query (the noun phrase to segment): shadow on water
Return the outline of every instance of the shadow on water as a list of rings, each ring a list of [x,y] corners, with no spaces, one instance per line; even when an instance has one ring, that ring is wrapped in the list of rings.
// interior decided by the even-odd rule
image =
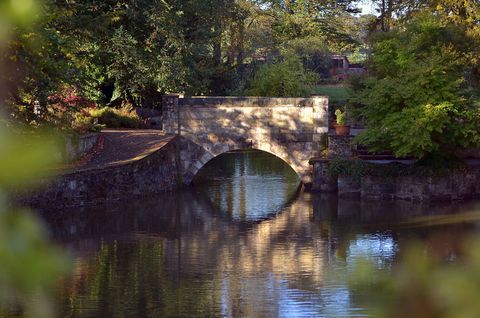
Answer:
[[[279,186],[279,195],[273,196],[273,185],[253,186],[255,191],[247,192],[252,169],[271,171],[276,162],[251,164],[247,156],[251,168],[241,167],[245,181],[237,181],[238,174],[227,171],[229,163],[222,162],[223,168],[216,170],[214,185],[197,183],[195,189],[162,195],[157,198],[104,207],[80,209],[44,214],[56,241],[73,252],[75,260],[74,277],[61,281],[58,290],[59,317],[203,317],[207,316],[288,317],[355,317],[369,315],[364,302],[365,296],[350,288],[345,278],[351,273],[354,262],[360,258],[369,258],[380,268],[389,268],[395,261],[399,250],[412,238],[424,241],[447,259],[454,259],[458,253],[459,240],[469,234],[479,230],[480,206],[476,203],[431,206],[404,202],[364,202],[339,200],[334,196],[300,193],[291,200],[297,189],[292,185]],[[229,185],[220,179],[222,174],[235,185]],[[243,187],[242,191],[228,188]]]

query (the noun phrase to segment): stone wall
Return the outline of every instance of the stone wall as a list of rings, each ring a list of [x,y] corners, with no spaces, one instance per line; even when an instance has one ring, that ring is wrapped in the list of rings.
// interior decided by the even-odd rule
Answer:
[[[480,165],[473,165],[465,172],[453,171],[441,176],[406,176],[396,177],[362,176],[359,181],[347,176],[339,176],[336,178],[329,177],[328,170],[329,160],[312,160],[314,172],[312,190],[324,193],[337,193],[339,197],[355,197],[364,200],[395,200],[418,201],[442,201],[463,200],[476,198],[480,198]]]
[[[140,160],[118,166],[79,171],[58,175],[48,179],[39,181],[36,185],[37,191],[18,193],[14,195],[21,204],[43,209],[59,209],[67,207],[73,207],[98,205],[114,201],[119,201],[151,196],[159,193],[173,190],[182,187],[182,168],[178,156],[181,147],[185,147],[185,141],[179,138],[175,138],[158,151]]]
[[[172,96],[165,96],[163,108],[164,129],[167,133],[180,135],[203,147],[205,151],[200,156],[197,161],[193,161],[187,169],[190,177],[194,176],[205,163],[212,158],[228,151],[249,148],[259,149],[273,154],[285,161],[295,170],[305,183],[311,183],[311,168],[308,163],[309,159],[319,154],[326,146],[326,135],[328,131],[328,97],[298,98],[223,97],[208,97],[176,98]]]

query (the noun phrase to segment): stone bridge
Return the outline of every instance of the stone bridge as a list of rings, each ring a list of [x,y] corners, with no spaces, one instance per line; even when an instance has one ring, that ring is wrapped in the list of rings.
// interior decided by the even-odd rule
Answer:
[[[328,130],[328,98],[322,96],[307,98],[219,97],[203,97],[181,98],[177,96],[165,96],[163,102],[163,129],[168,134],[179,135],[191,142],[186,144],[180,152],[180,157],[183,167],[183,183],[189,184],[200,169],[213,158],[225,152],[243,149],[256,149],[270,153],[283,160],[291,166],[305,184],[311,183],[311,167],[309,163],[309,159],[318,155],[326,146],[326,141]]]
[[[310,184],[312,179],[312,166],[308,163],[312,157],[316,157],[325,146],[327,137],[328,101],[327,97],[297,98],[238,98],[214,97],[180,98],[176,96],[166,96],[163,101],[163,120],[164,132],[156,130],[106,130],[101,133],[105,142],[101,151],[95,152],[92,158],[85,164],[75,165],[71,168],[59,169],[52,176],[35,182],[35,191],[21,191],[12,195],[18,202],[35,207],[48,209],[101,204],[128,199],[153,196],[166,191],[173,191],[185,185],[189,185],[199,170],[211,159],[225,152],[243,149],[257,149],[271,153],[289,164],[305,184]]]

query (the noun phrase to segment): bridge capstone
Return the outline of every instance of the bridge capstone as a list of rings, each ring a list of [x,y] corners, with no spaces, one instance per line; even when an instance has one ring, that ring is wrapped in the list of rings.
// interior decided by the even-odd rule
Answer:
[[[163,128],[166,133],[179,135],[193,143],[187,150],[182,150],[180,157],[183,168],[183,182],[189,184],[200,169],[211,159],[225,152],[243,149],[256,149],[268,152],[282,159],[292,167],[305,184],[311,183],[311,167],[308,162],[310,158],[318,156],[322,150],[326,148],[326,138],[328,131],[328,97],[322,96],[314,96],[310,98],[274,98],[252,97],[202,97],[180,98],[174,95],[163,97]]]

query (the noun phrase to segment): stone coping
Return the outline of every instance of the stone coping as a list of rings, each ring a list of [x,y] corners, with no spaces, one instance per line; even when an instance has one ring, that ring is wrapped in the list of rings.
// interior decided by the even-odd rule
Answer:
[[[204,107],[232,106],[239,107],[282,107],[280,106],[312,107],[315,99],[322,98],[328,100],[327,96],[310,97],[302,98],[293,98],[288,97],[282,98],[258,97],[239,97],[195,96],[193,97],[180,98],[178,101],[179,106]]]

